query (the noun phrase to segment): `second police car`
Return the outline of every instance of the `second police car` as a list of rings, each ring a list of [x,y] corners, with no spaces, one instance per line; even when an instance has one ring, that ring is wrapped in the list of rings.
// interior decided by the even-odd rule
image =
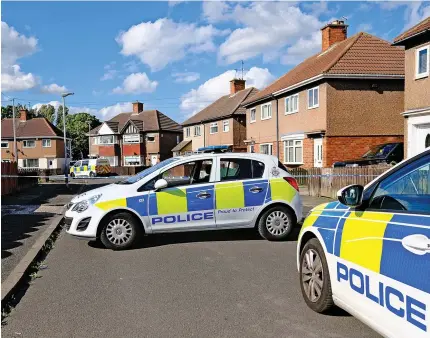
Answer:
[[[99,238],[106,247],[113,249],[124,249],[130,247],[138,236],[145,234],[185,231],[257,227],[260,235],[269,240],[282,240],[288,236],[298,220],[302,220],[302,205],[297,183],[275,156],[244,153],[226,153],[224,154],[203,154],[171,158],[161,162],[124,181],[89,191],[74,198],[65,214],[67,232],[74,236],[89,239]]]
[[[300,283],[303,296],[309,307],[318,312],[325,312],[335,304],[357,317],[381,334],[387,337],[430,337],[430,149],[410,159],[402,162],[364,187],[357,185],[348,186],[338,192],[339,202],[331,202],[315,207],[306,218],[299,236],[297,251],[297,264],[300,275]]]

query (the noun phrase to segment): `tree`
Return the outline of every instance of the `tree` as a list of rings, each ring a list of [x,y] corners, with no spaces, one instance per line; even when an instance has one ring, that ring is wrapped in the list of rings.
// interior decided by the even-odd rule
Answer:
[[[88,157],[89,151],[88,136],[86,135],[89,131],[88,122],[90,122],[90,129],[95,128],[102,123],[94,116],[85,112],[81,112],[81,113],[66,115],[66,123],[67,137],[72,139],[72,159],[78,159],[84,156],[84,158]]]
[[[63,130],[63,107],[64,106],[60,105],[57,110],[57,118],[56,125],[59,129]],[[66,105],[65,110],[66,120],[67,122],[68,117],[69,109]]]
[[[1,119],[8,118],[12,118],[13,116],[13,106],[11,105],[7,105],[6,107],[2,106],[1,109]],[[25,109],[26,107],[18,103],[15,107],[15,114],[16,118],[19,118],[19,112],[21,109]],[[35,116],[36,114],[36,112],[32,109],[28,109],[28,114],[27,118],[31,118]]]
[[[49,122],[54,123],[55,115],[55,109],[52,105],[48,104],[49,105],[42,105],[37,112],[38,114],[38,116],[45,117]]]

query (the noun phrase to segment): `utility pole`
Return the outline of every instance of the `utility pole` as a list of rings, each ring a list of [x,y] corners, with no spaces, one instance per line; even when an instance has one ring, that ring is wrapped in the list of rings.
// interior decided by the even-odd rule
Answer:
[[[65,97],[72,95],[74,95],[74,93],[68,92],[70,93],[66,93],[62,94],[63,106],[63,140],[64,144],[65,162],[65,166],[64,164],[65,172],[65,180],[66,186],[68,183],[68,172],[67,153],[67,147],[66,128],[66,123],[65,104]],[[57,119],[58,121],[58,117],[57,115]]]
[[[13,107],[13,129],[14,147],[14,159],[18,166],[18,159],[17,148],[16,131],[16,127],[15,110],[15,98],[12,99]]]

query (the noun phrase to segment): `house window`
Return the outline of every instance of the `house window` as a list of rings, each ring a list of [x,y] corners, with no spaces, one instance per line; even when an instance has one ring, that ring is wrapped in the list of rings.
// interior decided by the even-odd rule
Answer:
[[[272,103],[268,103],[261,106],[261,120],[270,119],[272,117],[271,104]]]
[[[199,125],[200,126],[195,126],[194,129],[194,136],[201,136],[201,126]]]
[[[9,146],[9,142],[7,141],[1,141],[1,148],[8,148]]]
[[[191,133],[190,132],[190,127],[188,127],[185,129],[186,137],[185,135],[186,138],[190,137]]]
[[[139,156],[125,156],[124,159],[124,165],[127,166],[139,166],[143,165],[143,159]]]
[[[272,146],[274,145],[267,143],[269,144],[260,144],[260,153],[263,154],[272,155]]]
[[[284,141],[284,161],[285,163],[294,164],[302,164],[303,162],[303,140],[288,140]]]
[[[298,111],[298,107],[299,95],[297,94],[285,98],[285,114],[290,114],[297,113]]]
[[[430,56],[429,57],[430,50],[430,46],[426,46],[416,50],[416,78],[420,78],[429,76]]]
[[[23,143],[23,148],[34,148],[36,146],[35,141],[36,140],[24,140]]]
[[[223,123],[223,132],[228,132],[229,130],[229,122],[228,120],[224,120]]]
[[[147,142],[153,143],[154,141],[155,143],[155,136],[147,136]]]
[[[117,166],[117,157],[115,156],[107,157],[109,156],[101,156],[100,159],[104,159],[108,160],[110,165],[113,166]]]
[[[42,142],[42,147],[51,147],[51,140],[49,139],[43,139]]]
[[[114,135],[102,135],[104,136],[99,136],[99,140],[98,144],[103,145],[110,144],[114,144],[115,139]]]
[[[250,110],[250,123],[252,123],[256,121],[256,109],[254,108]]]
[[[216,122],[212,123],[211,122],[210,129],[210,134],[213,134],[218,133],[218,123]]]
[[[128,144],[133,143],[140,143],[141,141],[141,135],[139,134],[126,134],[124,135],[123,136],[123,142]]]
[[[254,145],[250,145],[250,153],[254,153]]]
[[[316,88],[309,89],[308,92],[308,109],[316,108],[319,107],[319,87],[314,87]]]
[[[39,159],[24,159],[23,162],[23,167],[26,168],[38,168],[39,166]]]

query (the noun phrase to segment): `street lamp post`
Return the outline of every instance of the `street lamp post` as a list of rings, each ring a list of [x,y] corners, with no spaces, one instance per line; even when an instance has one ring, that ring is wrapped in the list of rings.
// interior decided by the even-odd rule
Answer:
[[[66,186],[68,183],[68,172],[67,153],[67,147],[66,128],[66,123],[65,104],[65,97],[72,95],[74,95],[74,93],[70,92],[66,93],[64,93],[62,94],[63,106],[63,138],[64,142],[65,162],[65,180]]]
[[[88,152],[89,150],[88,154],[88,158],[89,158],[91,145],[91,137],[90,133],[91,129],[91,121],[86,122],[88,123],[88,145],[89,147]]]

